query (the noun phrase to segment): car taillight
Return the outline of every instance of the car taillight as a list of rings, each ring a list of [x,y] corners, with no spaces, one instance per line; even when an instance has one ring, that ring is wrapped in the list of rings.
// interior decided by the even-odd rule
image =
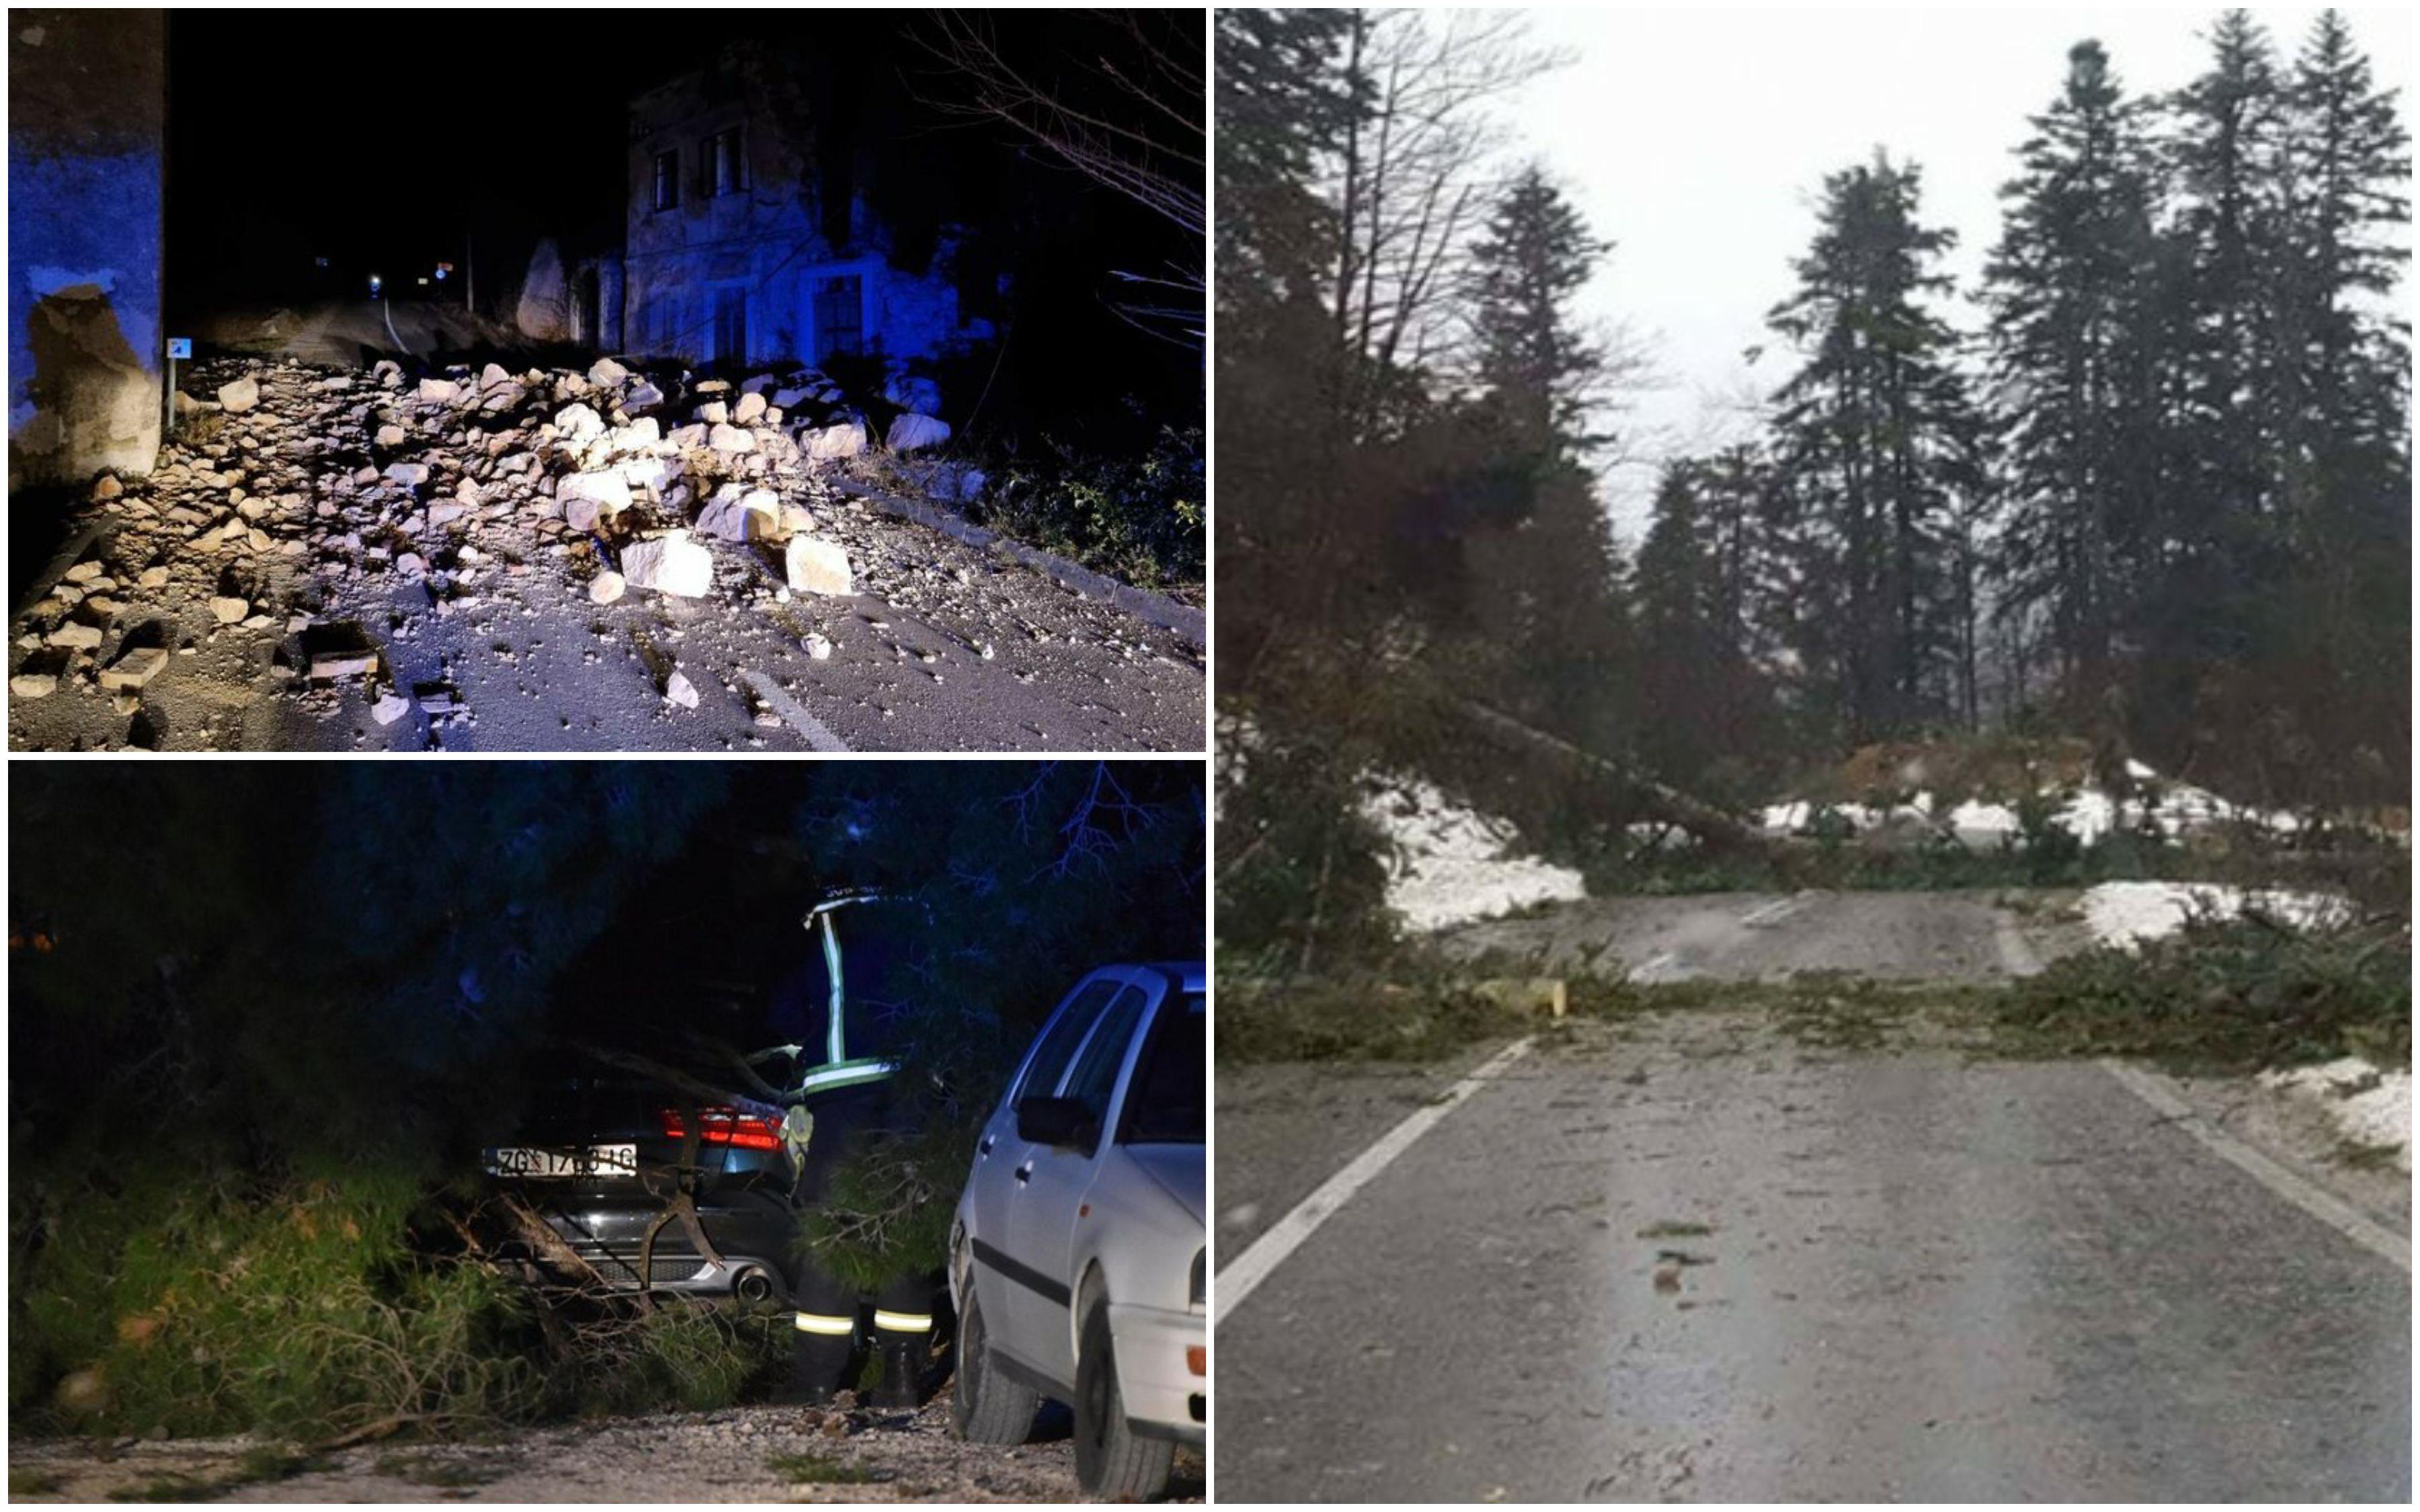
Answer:
[[[746,1114],[726,1105],[699,1108],[701,1143],[711,1145],[725,1145],[737,1149],[771,1151],[780,1149],[780,1128],[774,1120],[758,1116]],[[659,1110],[662,1135],[676,1140],[684,1138],[687,1130],[679,1110],[668,1107]]]

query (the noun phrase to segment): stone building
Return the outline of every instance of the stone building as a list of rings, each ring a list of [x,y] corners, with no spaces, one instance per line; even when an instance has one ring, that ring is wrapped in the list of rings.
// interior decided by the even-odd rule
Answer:
[[[707,67],[641,94],[631,101],[627,235],[622,258],[591,260],[567,270],[571,326],[602,347],[713,366],[792,362],[821,367],[844,358],[879,361],[893,399],[918,410],[933,409],[931,386],[908,377],[908,364],[993,338],[990,323],[964,316],[950,267],[964,232],[947,227],[910,257],[875,215],[843,162],[810,162],[799,144],[818,134],[795,76],[763,54],[735,46]]]

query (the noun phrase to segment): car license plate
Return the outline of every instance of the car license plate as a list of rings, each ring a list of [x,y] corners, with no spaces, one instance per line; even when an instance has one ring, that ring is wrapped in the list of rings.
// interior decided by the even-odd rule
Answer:
[[[490,1174],[524,1178],[575,1178],[603,1175],[633,1175],[636,1170],[636,1144],[597,1145],[583,1149],[496,1148],[486,1150],[486,1167]]]

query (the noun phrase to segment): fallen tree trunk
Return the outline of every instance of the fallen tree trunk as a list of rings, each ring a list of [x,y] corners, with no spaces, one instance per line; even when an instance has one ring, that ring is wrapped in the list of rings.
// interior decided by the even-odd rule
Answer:
[[[1539,730],[1474,700],[1458,700],[1458,709],[1496,735],[1531,748],[1547,751],[1619,783],[1626,793],[1641,798],[1650,814],[1683,827],[1712,846],[1743,849],[1757,845],[1761,838],[1733,815],[1639,772],[1623,762],[1584,748],[1565,739]]]

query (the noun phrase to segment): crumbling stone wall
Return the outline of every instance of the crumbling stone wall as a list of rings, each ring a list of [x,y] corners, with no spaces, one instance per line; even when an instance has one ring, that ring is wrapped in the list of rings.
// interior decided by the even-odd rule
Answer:
[[[10,486],[85,482],[101,471],[147,474],[159,450],[163,398],[162,273],[166,61],[164,10],[9,10],[8,236]]]

